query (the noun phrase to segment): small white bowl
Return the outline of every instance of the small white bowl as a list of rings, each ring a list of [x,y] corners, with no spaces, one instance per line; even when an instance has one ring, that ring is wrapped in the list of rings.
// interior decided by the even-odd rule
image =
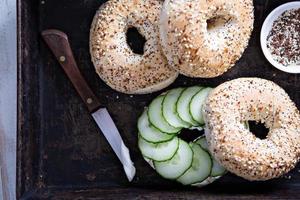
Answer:
[[[275,60],[274,60],[272,55],[267,47],[267,38],[272,28],[273,24],[274,21],[284,12],[288,10],[300,8],[300,1],[294,1],[296,2],[292,2],[284,4],[280,6],[275,9],[268,15],[263,24],[260,37],[260,41],[262,49],[263,52],[268,61],[275,67],[280,70],[290,73],[300,73],[300,65],[291,65],[285,66],[279,63]]]

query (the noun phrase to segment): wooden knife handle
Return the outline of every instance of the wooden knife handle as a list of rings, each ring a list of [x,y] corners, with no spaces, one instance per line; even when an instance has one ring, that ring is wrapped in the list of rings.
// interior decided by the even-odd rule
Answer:
[[[99,101],[90,88],[81,74],[79,70],[75,60],[66,34],[58,30],[46,30],[42,32],[42,36],[49,47],[64,70],[68,77],[71,81],[77,91],[87,106],[90,112],[94,111],[100,107],[100,103]]]

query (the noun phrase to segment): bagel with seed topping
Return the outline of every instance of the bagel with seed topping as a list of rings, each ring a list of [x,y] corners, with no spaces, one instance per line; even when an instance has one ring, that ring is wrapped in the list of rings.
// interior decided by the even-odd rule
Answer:
[[[206,101],[204,107],[204,118],[207,126],[205,133],[209,148],[216,160],[220,162],[226,169],[235,174],[249,180],[266,180],[278,177],[290,171],[299,160],[300,152],[300,116],[297,108],[284,90],[274,83],[270,81],[258,78],[239,78],[220,85],[211,92]],[[262,122],[269,130],[267,137],[264,139],[259,139],[244,126],[244,122],[249,120]]]
[[[196,77],[209,78],[219,76],[232,67],[241,56],[247,46],[253,27],[254,17],[252,0],[165,0],[160,19],[160,37],[162,46],[170,66],[172,66],[182,74],[191,77]]]
[[[92,23],[90,34],[90,50],[92,61],[100,78],[113,89],[123,93],[134,94],[142,94],[149,93],[160,90],[170,85],[177,78],[178,74],[175,70],[169,67],[166,59],[161,49],[159,42],[159,32],[158,25],[159,17],[162,6],[162,1],[156,0],[110,0],[101,6],[96,14]],[[126,41],[126,32],[130,27],[134,27],[145,37],[146,41],[144,48],[144,55],[137,54],[132,51]]]

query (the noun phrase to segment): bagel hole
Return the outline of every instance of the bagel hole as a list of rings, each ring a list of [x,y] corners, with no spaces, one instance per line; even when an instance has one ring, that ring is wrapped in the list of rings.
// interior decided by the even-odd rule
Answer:
[[[196,130],[183,129],[179,135],[177,136],[181,139],[187,142],[191,142],[198,138],[199,137],[203,135],[204,135],[204,130],[201,130],[201,131],[194,129]]]
[[[209,19],[206,21],[207,25],[207,29],[208,31],[209,32],[220,29],[232,21],[232,17],[225,15],[220,15],[213,17]]]
[[[260,122],[254,121],[248,121],[250,132],[256,136],[257,138],[262,139],[266,139],[268,134],[269,130],[265,125],[265,124]]]
[[[136,27],[129,27],[127,30],[126,35],[126,39],[127,43],[132,51],[132,52],[136,54],[143,55],[144,53],[144,48],[146,41],[145,37],[142,35],[140,33]]]

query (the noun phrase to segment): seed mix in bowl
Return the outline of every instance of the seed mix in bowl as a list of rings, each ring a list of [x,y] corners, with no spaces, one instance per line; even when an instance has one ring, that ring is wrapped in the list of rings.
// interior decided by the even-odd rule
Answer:
[[[300,9],[292,9],[287,11],[286,11],[279,16],[277,20],[274,21],[272,28],[267,38],[267,47],[270,51],[274,59],[279,63],[285,66],[296,64],[300,64]]]

